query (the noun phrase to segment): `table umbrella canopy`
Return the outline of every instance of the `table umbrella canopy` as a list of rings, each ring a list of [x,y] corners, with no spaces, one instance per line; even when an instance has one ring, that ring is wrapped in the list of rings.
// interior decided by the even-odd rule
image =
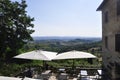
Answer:
[[[13,58],[29,59],[36,60],[41,60],[50,61],[56,56],[57,52],[46,51],[40,50],[36,50],[34,51],[28,52],[18,55]]]
[[[74,51],[70,51],[58,54],[53,60],[66,59],[74,59],[87,58],[95,58],[97,57],[92,54],[85,52],[73,50]]]
[[[53,60],[57,60],[68,59],[72,59],[73,61],[72,67],[74,70],[74,63],[75,65],[74,60],[77,59],[90,58],[95,58],[97,57],[89,53],[80,51],[72,50],[74,51],[70,51],[58,54]]]

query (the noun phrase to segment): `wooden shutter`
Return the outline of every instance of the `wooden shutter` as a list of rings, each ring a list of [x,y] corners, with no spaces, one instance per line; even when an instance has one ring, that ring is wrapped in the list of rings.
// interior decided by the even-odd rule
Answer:
[[[116,34],[115,37],[115,50],[118,52],[120,52],[120,34]]]

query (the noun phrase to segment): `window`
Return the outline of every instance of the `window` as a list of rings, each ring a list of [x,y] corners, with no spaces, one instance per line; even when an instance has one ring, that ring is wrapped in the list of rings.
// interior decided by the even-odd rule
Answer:
[[[117,0],[117,15],[120,15],[120,0]]]
[[[108,37],[106,35],[105,40],[105,48],[108,48]]]
[[[108,21],[108,11],[106,11],[104,15],[104,22],[107,23]]]
[[[115,62],[115,73],[120,75],[120,64],[117,62]],[[118,80],[120,80],[119,78]]]
[[[116,34],[115,37],[115,50],[118,52],[120,52],[120,34]]]

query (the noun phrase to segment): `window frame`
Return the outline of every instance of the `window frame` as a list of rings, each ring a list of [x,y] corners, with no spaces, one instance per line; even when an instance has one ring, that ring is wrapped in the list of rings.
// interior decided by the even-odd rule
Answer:
[[[104,14],[104,22],[107,23],[108,23],[109,19],[108,18],[108,12],[107,10]]]
[[[105,41],[105,48],[108,49],[108,35],[107,37],[106,35],[104,41],[105,39],[104,43]]]
[[[116,52],[120,52],[120,33],[116,33],[118,34],[115,34],[115,50]]]
[[[117,12],[117,15],[120,15],[120,0],[117,0],[117,8],[116,6],[117,10],[116,8]]]

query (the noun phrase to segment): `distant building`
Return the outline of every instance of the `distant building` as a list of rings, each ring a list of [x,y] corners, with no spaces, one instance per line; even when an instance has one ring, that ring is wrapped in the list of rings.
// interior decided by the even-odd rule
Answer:
[[[102,53],[103,59],[103,79],[101,80],[120,80],[120,0],[103,0],[103,1],[99,7],[98,7],[97,11],[102,11],[102,33],[103,49],[103,55]]]

